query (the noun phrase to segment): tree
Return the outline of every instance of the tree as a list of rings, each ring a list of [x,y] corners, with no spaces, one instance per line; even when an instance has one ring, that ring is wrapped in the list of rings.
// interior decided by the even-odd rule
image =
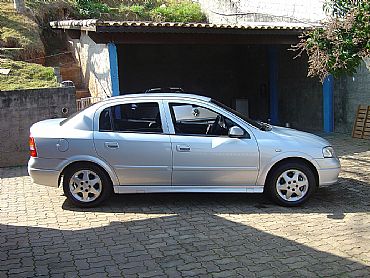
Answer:
[[[14,0],[14,7],[18,13],[24,14],[26,11],[25,1],[23,0]]]
[[[370,0],[325,0],[324,9],[329,16],[328,21],[323,24],[323,27],[317,28],[307,32],[302,36],[300,42],[293,48],[300,51],[298,56],[305,51],[309,58],[308,62],[309,66],[308,76],[318,76],[323,81],[327,75],[332,74],[335,78],[345,74],[351,74],[355,73],[362,60],[370,56]]]

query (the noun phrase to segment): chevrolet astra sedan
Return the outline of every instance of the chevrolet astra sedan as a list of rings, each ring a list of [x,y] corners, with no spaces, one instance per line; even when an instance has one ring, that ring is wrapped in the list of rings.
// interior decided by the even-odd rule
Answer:
[[[329,142],[315,135],[287,128],[279,127],[252,120],[236,111],[210,98],[191,94],[170,92],[134,94],[110,98],[95,104],[65,119],[52,119],[39,122],[33,125],[30,130],[30,159],[28,165],[29,173],[35,183],[54,187],[63,186],[64,192],[68,199],[77,206],[86,207],[96,206],[108,198],[111,193],[208,192],[239,193],[266,193],[276,203],[286,206],[296,206],[305,203],[320,185],[330,185],[336,182],[340,171],[340,164]]]

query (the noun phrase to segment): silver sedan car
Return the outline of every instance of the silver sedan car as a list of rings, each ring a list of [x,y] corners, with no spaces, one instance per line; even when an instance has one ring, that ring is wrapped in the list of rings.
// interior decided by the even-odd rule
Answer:
[[[83,207],[95,206],[107,199],[112,192],[119,193],[196,192],[265,193],[276,203],[286,206],[296,206],[306,202],[320,185],[330,185],[337,181],[340,170],[340,164],[329,142],[315,135],[287,128],[279,127],[252,120],[224,105],[210,98],[196,95],[170,92],[172,93],[157,93],[135,94],[110,98],[95,104],[66,119],[52,119],[39,122],[33,125],[30,130],[30,158],[28,166],[29,173],[35,183],[55,187],[62,185],[66,196],[73,204]]]

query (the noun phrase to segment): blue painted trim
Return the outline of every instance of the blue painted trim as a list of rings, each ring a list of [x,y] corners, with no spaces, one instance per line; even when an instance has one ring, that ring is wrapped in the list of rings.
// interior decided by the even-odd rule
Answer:
[[[109,58],[110,64],[110,73],[112,88],[112,96],[118,96],[120,95],[119,84],[119,77],[118,66],[117,49],[116,45],[113,43],[108,43]]]
[[[279,123],[278,106],[278,51],[277,47],[273,46],[272,46],[268,48],[269,75],[269,84],[270,106],[270,117],[271,123],[275,125]]]
[[[334,118],[333,99],[334,83],[334,79],[332,75],[328,75],[325,79],[323,85],[323,114],[324,128],[324,132],[329,133],[333,132],[334,130]]]

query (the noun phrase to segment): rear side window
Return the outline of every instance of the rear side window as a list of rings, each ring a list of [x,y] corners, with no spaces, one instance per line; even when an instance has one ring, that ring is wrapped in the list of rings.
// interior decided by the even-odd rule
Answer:
[[[99,130],[102,131],[113,131],[111,116],[111,109],[110,107],[103,110],[100,115],[99,122]]]
[[[159,107],[158,103],[152,103],[137,103],[123,104],[114,106],[104,109],[100,115],[99,122],[99,130],[102,131],[127,132],[138,132],[159,133],[163,133],[160,115]]]

